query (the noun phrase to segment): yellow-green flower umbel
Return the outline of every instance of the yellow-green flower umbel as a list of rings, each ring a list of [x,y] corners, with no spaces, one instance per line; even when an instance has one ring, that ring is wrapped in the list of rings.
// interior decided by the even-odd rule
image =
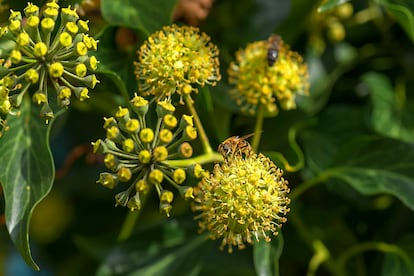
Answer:
[[[282,176],[284,172],[275,166],[273,162],[263,155],[252,152],[247,156],[237,155],[227,159],[224,163],[216,164],[212,173],[208,176],[203,178],[194,189],[194,197],[193,210],[200,213],[196,216],[200,231],[208,230],[210,239],[222,239],[220,250],[227,246],[230,254],[233,250],[233,246],[243,250],[245,243],[251,244],[255,241],[264,240],[269,243],[272,235],[276,236],[279,229],[286,220],[286,215],[289,211],[288,205],[291,200],[286,196],[289,192],[288,183]]]
[[[268,114],[276,115],[278,111],[277,102],[282,109],[288,110],[296,108],[296,104],[295,99],[297,94],[307,95],[309,88],[308,72],[307,65],[303,62],[303,58],[297,53],[290,50],[288,45],[284,43],[282,39],[276,35],[272,35],[268,40],[259,41],[248,44],[245,49],[240,49],[236,54],[236,61],[232,62],[228,69],[229,83],[236,87],[229,92],[244,112],[254,115],[258,110],[260,104]]]
[[[0,79],[8,83],[8,91],[7,96],[3,95],[0,101],[2,105],[0,112],[4,114],[10,114],[13,109],[19,108],[24,96],[32,88],[31,94],[33,102],[41,106],[41,116],[48,120],[54,117],[54,111],[50,103],[56,103],[61,108],[67,107],[70,103],[71,96],[74,95],[82,101],[88,98],[88,89],[92,89],[99,82],[93,73],[88,75],[88,71],[96,70],[98,62],[95,56],[88,56],[88,50],[97,50],[97,41],[87,35],[89,30],[88,22],[80,19],[76,11],[70,7],[61,9],[57,3],[53,1],[46,4],[41,13],[39,7],[30,2],[24,10],[24,17],[19,11],[11,11],[8,25],[1,29],[1,40],[8,40],[14,43],[10,51],[3,52],[4,62],[0,68]],[[9,101],[9,105],[4,105],[5,101]]]
[[[173,25],[167,26],[150,36],[141,47],[138,53],[139,61],[135,63],[136,69],[135,73],[138,80],[140,92],[144,95],[153,95],[159,100],[168,99],[175,93],[180,95],[180,100],[183,96],[199,90],[193,85],[198,85],[202,87],[206,84],[215,85],[221,78],[219,70],[218,48],[210,42],[210,38],[204,33],[200,33],[198,28],[194,27]]]
[[[105,118],[106,140],[100,139],[93,143],[94,152],[104,154],[104,164],[111,172],[101,173],[98,182],[104,186],[113,189],[121,182],[129,183],[129,187],[115,196],[116,205],[126,206],[131,210],[139,210],[141,206],[141,196],[155,186],[160,200],[160,210],[169,216],[174,193],[164,188],[163,183],[168,182],[186,199],[193,198],[193,188],[183,184],[189,176],[202,177],[204,172],[198,165],[191,168],[183,168],[169,165],[168,161],[174,159],[185,159],[192,156],[192,147],[188,142],[197,138],[197,132],[193,125],[192,116],[183,115],[180,121],[173,114],[175,108],[170,101],[161,101],[156,104],[156,127],[149,127],[149,102],[142,97],[135,95],[130,102],[130,108],[119,108],[114,117]]]

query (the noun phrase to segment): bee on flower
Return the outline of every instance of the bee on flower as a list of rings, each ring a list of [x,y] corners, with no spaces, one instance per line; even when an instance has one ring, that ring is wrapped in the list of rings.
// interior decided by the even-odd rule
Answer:
[[[231,63],[228,69],[229,83],[235,87],[229,92],[243,112],[253,115],[257,113],[259,106],[262,106],[268,114],[276,115],[278,111],[278,105],[285,110],[296,109],[296,95],[307,95],[309,90],[308,69],[302,58],[298,53],[291,51],[288,45],[284,42],[280,36],[272,35],[266,40],[258,41],[248,44],[245,49],[241,49],[236,52],[236,60]]]
[[[230,254],[234,247],[241,249],[245,248],[245,244],[252,244],[261,240],[270,242],[272,236],[276,236],[279,230],[286,221],[286,215],[290,210],[288,206],[290,204],[288,183],[283,176],[283,171],[279,168],[268,158],[261,154],[257,154],[250,149],[248,154],[228,154],[224,156],[226,162],[216,164],[212,173],[204,177],[194,189],[194,201],[192,205],[193,211],[197,213],[195,218],[198,222],[200,231],[208,231],[209,237],[214,240],[221,239],[220,249],[228,248]]]

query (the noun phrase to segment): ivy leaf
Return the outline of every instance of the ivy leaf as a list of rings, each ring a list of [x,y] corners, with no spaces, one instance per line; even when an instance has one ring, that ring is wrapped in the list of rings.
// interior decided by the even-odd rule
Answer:
[[[334,178],[340,179],[362,194],[367,195],[373,195],[386,193],[394,196],[400,200],[410,209],[414,211],[414,145],[397,140],[379,137],[366,136],[357,138],[352,141],[341,148],[329,169],[325,173]]]
[[[202,246],[205,241],[205,237],[201,235],[200,236],[186,240],[172,246],[167,243],[159,241],[149,240],[143,241],[141,236],[140,241],[129,240],[128,243],[121,244],[112,250],[106,259],[105,263],[101,265],[96,275],[111,275],[115,274],[130,275],[197,275],[201,268],[201,260]]]
[[[410,0],[397,0],[399,1],[391,0],[377,0],[377,2],[385,7],[389,13],[393,15],[407,34],[413,43],[414,41],[414,3]]]
[[[114,42],[116,35],[116,27],[110,26],[106,26],[97,36],[100,42],[100,49],[96,56],[100,63],[96,71],[95,72],[107,78],[110,82],[114,85],[114,87],[108,86],[104,87],[111,91],[116,91],[126,99],[124,100],[129,100],[130,96],[128,91],[136,91],[136,79],[134,74],[130,74],[135,70],[132,60],[137,59],[136,52],[132,53],[120,50],[115,46]]]
[[[350,1],[351,0],[330,0],[326,1],[321,5],[318,8],[318,12],[325,12],[336,7],[337,6]]]
[[[35,207],[50,191],[54,180],[54,165],[50,148],[49,147],[49,135],[51,124],[46,125],[44,119],[39,117],[40,108],[34,107],[31,103],[30,98],[26,97],[22,103],[20,116],[9,116],[8,124],[10,128],[0,140],[0,182],[3,188],[5,200],[5,213],[7,228],[12,240],[26,262],[29,265],[34,269],[39,270],[39,268],[32,258],[29,243],[29,226],[32,213]]]
[[[414,118],[412,112],[405,107],[403,102],[398,100],[398,94],[394,92],[389,79],[384,75],[374,72],[365,74],[362,78],[365,84],[367,84],[370,91],[373,108],[371,118],[371,123],[374,129],[379,133],[386,136],[402,140],[408,142],[414,142]]]
[[[139,30],[147,36],[152,33],[162,28],[163,26],[171,24],[173,12],[177,1],[165,0],[141,1],[143,0],[124,0],[120,1],[108,0],[101,0],[101,11],[103,16],[111,25],[124,26]]]

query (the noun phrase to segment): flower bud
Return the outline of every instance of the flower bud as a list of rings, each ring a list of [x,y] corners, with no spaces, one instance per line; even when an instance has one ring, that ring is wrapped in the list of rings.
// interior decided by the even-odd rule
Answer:
[[[187,142],[183,142],[178,148],[178,152],[179,156],[185,158],[189,158],[191,157],[193,153],[193,149],[191,145]]]
[[[154,138],[154,134],[153,130],[149,128],[145,128],[140,131],[139,137],[142,142],[147,144],[152,142]]]
[[[182,184],[186,179],[186,174],[184,169],[180,168],[176,169],[173,173],[173,178],[174,182],[176,182],[178,184]]]
[[[144,193],[148,192],[150,187],[148,182],[146,180],[142,179],[141,179],[137,181],[135,185],[135,188],[137,192],[141,192]]]
[[[146,164],[150,163],[152,157],[150,152],[147,150],[141,150],[138,155],[139,160],[142,164]]]
[[[162,146],[158,146],[154,148],[153,152],[154,160],[157,161],[161,162],[166,160],[168,157],[168,151],[166,147]]]
[[[124,182],[126,182],[130,180],[132,175],[132,173],[130,169],[126,167],[122,167],[118,170],[117,174],[119,181]]]
[[[163,180],[163,173],[162,171],[158,169],[154,169],[149,173],[149,177],[148,178],[151,183],[156,184],[160,184]]]
[[[139,211],[141,208],[141,203],[139,195],[139,193],[135,193],[135,195],[128,200],[127,206],[130,210],[131,211]]]
[[[105,172],[100,174],[99,179],[97,182],[101,184],[101,185],[110,189],[113,189],[118,184],[118,180],[117,176],[110,173],[107,173]]]
[[[149,106],[148,105],[148,101],[146,100],[142,97],[138,96],[135,93],[135,96],[131,99],[130,104],[131,102],[132,110],[140,117],[144,117],[148,111]]]

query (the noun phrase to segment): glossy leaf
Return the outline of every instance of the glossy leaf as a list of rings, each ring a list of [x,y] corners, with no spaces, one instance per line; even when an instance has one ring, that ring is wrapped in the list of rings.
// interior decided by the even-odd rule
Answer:
[[[176,1],[162,0],[147,1],[133,0],[101,0],[101,9],[103,17],[112,25],[123,26],[139,30],[147,36],[160,29],[165,25],[171,24],[172,20],[173,10],[176,4]]]
[[[135,52],[131,53],[117,49],[113,42],[116,36],[116,28],[109,26],[102,30],[98,36],[97,36],[100,42],[99,51],[96,56],[100,63],[95,73],[101,74],[107,78],[101,82],[110,83],[111,81],[115,88],[110,91],[115,94],[119,94],[123,96],[126,101],[130,99],[129,91],[136,91],[136,81],[134,73],[133,75],[134,69],[133,60],[137,58]],[[106,81],[110,79],[110,82]]]
[[[405,108],[406,103],[399,101],[398,96],[391,85],[390,80],[384,75],[377,73],[368,73],[361,77],[368,87],[370,91],[373,108],[371,118],[371,124],[375,130],[385,136],[403,140],[409,142],[414,142],[414,114]]]
[[[324,3],[318,7],[318,12],[325,12],[336,7],[337,6],[350,1],[351,0],[326,0],[328,1],[324,1]]]
[[[377,2],[384,6],[388,12],[392,14],[399,23],[406,33],[413,43],[414,41],[414,3],[410,0],[398,0],[400,1],[392,0],[377,0]]]
[[[360,137],[343,146],[337,155],[329,170],[330,177],[341,179],[359,192],[366,195],[390,194],[398,198],[410,209],[414,211],[414,145],[391,139],[375,137]]]
[[[105,263],[99,269],[97,275],[111,275],[115,274],[142,275],[196,275],[194,273],[200,270],[200,260],[199,256],[201,253],[200,246],[205,243],[205,236],[199,236],[195,238],[182,241],[178,244],[172,246],[162,242],[154,240],[149,240],[147,235],[147,240],[138,243],[131,241],[125,244],[119,246],[112,251],[108,256]]]
[[[5,202],[5,214],[7,227],[12,240],[28,265],[38,270],[39,268],[32,258],[30,250],[29,239],[29,226],[32,213],[35,207],[49,192],[52,186],[54,178],[54,165],[49,145],[49,132],[52,124],[46,125],[44,119],[39,117],[40,108],[34,107],[29,98],[25,98],[22,104],[20,116],[10,116],[8,121],[10,128],[0,140],[0,181],[3,187]]]

